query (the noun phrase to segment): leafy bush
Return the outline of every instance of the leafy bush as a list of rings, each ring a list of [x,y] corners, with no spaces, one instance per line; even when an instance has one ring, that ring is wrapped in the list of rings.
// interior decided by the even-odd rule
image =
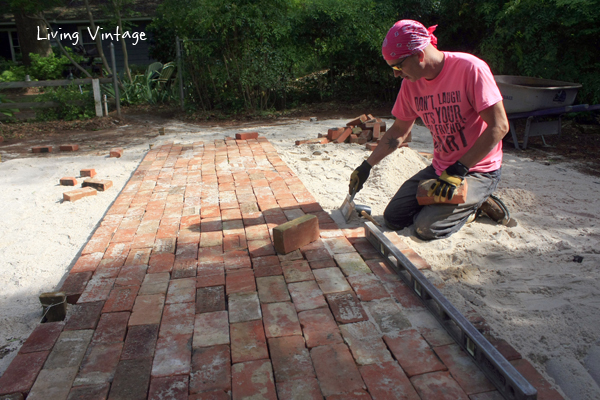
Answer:
[[[124,80],[120,89],[120,102],[125,105],[170,103],[179,100],[176,85],[171,84],[170,78],[175,66],[173,62],[163,64],[156,62],[147,67],[144,74],[139,74],[134,76],[132,82]],[[112,85],[103,85],[103,91],[108,96],[114,99],[115,95],[114,89]],[[166,81],[162,78],[168,79]]]
[[[36,97],[36,101],[43,102],[53,101],[59,104],[54,108],[43,109],[35,113],[38,120],[46,121],[51,120],[62,120],[69,121],[79,119],[87,119],[95,117],[95,110],[92,90],[88,90],[81,93],[78,85],[73,84],[66,87],[47,88],[45,93]]]

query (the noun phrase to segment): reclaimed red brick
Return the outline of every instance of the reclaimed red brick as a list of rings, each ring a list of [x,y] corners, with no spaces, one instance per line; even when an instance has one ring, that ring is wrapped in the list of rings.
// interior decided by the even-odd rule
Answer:
[[[307,281],[294,283],[290,283],[288,286],[289,291],[293,301],[294,306],[297,312],[309,310],[328,306],[322,291],[320,289],[315,280]]]
[[[510,361],[514,368],[538,391],[538,398],[546,400],[562,400],[563,398],[556,390],[552,388],[550,384],[535,368],[530,362],[525,359],[521,359]]]
[[[233,323],[230,326],[232,363],[235,363],[269,358],[266,342],[265,334],[261,320],[256,320],[247,322]]]
[[[222,209],[221,212],[221,219],[222,221],[226,221],[241,220],[242,218],[241,212],[240,209],[235,208],[231,208],[229,209]]]
[[[145,248],[143,249],[132,249],[129,253],[126,260],[124,265],[148,265],[150,256],[151,250],[150,248]]]
[[[327,397],[326,400],[372,400],[372,398],[369,393],[363,390],[354,390],[349,392],[341,394],[332,395]]]
[[[183,279],[178,279],[170,281],[166,299],[165,304],[178,303],[195,302],[196,283],[196,279],[190,278]]]
[[[363,381],[350,352],[346,346],[342,344],[335,344],[311,348],[310,353],[323,396],[327,396],[346,393],[356,390],[362,390],[366,389]]]
[[[235,270],[228,271],[226,275],[226,291],[227,295],[234,293],[255,292],[256,290],[256,285],[253,271],[251,269],[247,269],[243,269]]]
[[[291,283],[305,281],[313,280],[315,279],[308,262],[301,260],[295,261],[285,261],[281,263],[281,267],[283,271],[284,276],[287,283]]]
[[[56,341],[63,330],[65,325],[64,321],[60,321],[56,322],[50,322],[39,324],[29,336],[19,351],[20,354],[32,353],[51,350]]]
[[[281,254],[277,255],[281,263],[285,262],[298,261],[303,260],[303,258],[302,254],[299,249],[298,249],[285,255]]]
[[[210,347],[195,349],[192,356],[192,372],[190,376],[189,392],[192,394],[203,392],[216,391],[221,391],[226,392],[231,390],[231,353],[228,345],[219,345]]]
[[[78,330],[74,331],[63,331],[60,336],[48,357],[44,365],[44,369],[69,368],[73,367],[78,369],[87,349],[93,334],[93,330]]]
[[[470,399],[448,372],[440,372],[436,372],[415,376],[410,379],[411,382],[421,399],[428,398],[439,400],[468,400]]]
[[[197,271],[197,275],[196,286],[198,288],[202,287],[221,286],[225,286],[225,270],[222,262],[218,263],[199,263]]]
[[[227,311],[219,311],[217,312],[196,314],[194,326],[193,348],[206,347],[231,343],[230,342],[230,329]]]
[[[67,145],[60,145],[59,148],[60,151],[75,151],[79,150],[79,146],[76,144],[71,144]]]
[[[52,146],[36,146],[32,147],[32,153],[47,153],[52,152]]]
[[[332,260],[332,255],[330,254],[328,249],[324,247],[321,248],[302,251],[306,260],[310,263],[318,261]]]
[[[84,291],[78,300],[78,304],[82,303],[91,302],[103,301],[107,300],[114,284],[115,278],[108,279],[92,277],[92,278],[88,283]]]
[[[383,285],[376,275],[372,274],[364,274],[362,275],[355,275],[347,278],[348,281],[361,301],[366,302],[379,299],[389,298],[391,296],[386,291]]]
[[[333,259],[331,257],[331,259],[315,261],[308,263],[312,270],[316,269],[333,268],[337,268],[337,265]]]
[[[175,303],[173,304],[166,304],[164,308],[160,326],[159,337],[164,337],[180,335],[192,334],[194,330],[195,312],[195,303]]]
[[[222,391],[210,391],[208,392],[204,392],[197,394],[193,394],[188,397],[188,400],[231,400],[229,393]]]
[[[197,288],[196,293],[195,314],[211,312],[222,311],[226,309],[225,299],[225,295],[224,286],[215,286],[211,287]]]
[[[361,256],[357,253],[346,253],[342,254],[335,254],[334,258],[336,262],[346,277],[358,275],[369,274],[372,272],[368,266],[364,261]]]
[[[352,133],[352,128],[348,127],[347,127],[338,138],[333,141],[335,143],[342,143],[346,141],[349,138]]]
[[[276,392],[271,363],[269,360],[260,360],[245,362],[233,365],[232,370],[232,395],[233,399],[248,399],[252,398],[270,400],[277,400],[277,396]]]
[[[124,311],[131,311],[140,287],[138,286],[117,286],[112,289],[108,298],[106,301],[102,312],[106,313]]]
[[[272,303],[290,301],[290,295],[284,279],[282,276],[271,276],[269,277],[256,278],[256,283],[261,303]]]
[[[314,378],[303,378],[290,381],[276,383],[277,391],[279,400],[294,400],[313,399],[322,400],[323,398],[317,379],[313,377]]]
[[[111,385],[108,400],[119,400],[123,399],[134,400],[145,400],[147,397],[148,388],[150,380],[150,376],[152,367],[152,358],[144,358],[140,359],[124,360],[119,362],[115,373],[115,377]]]
[[[109,156],[112,158],[118,158],[122,157],[123,153],[123,149],[121,148],[112,148],[109,153]]]
[[[155,294],[153,295],[145,295],[137,296],[128,324],[129,326],[140,325],[151,325],[160,323],[165,300],[165,296],[162,294]]]
[[[340,237],[344,236],[344,235],[341,229],[339,229],[338,225],[335,223],[321,223],[319,224],[320,232],[320,237],[323,238]]]
[[[257,257],[251,259],[252,265],[256,278],[268,276],[282,275],[283,273],[280,264],[279,258],[276,256],[265,256],[263,257]]]
[[[366,114],[363,114],[353,119],[346,124],[346,126],[350,127],[354,127],[359,125],[365,122],[369,119]]]
[[[24,354],[18,354],[9,365],[0,378],[0,395],[13,393],[17,392],[26,393],[31,389],[50,352],[48,351],[41,351]]]
[[[176,260],[174,264],[172,269],[171,278],[175,280],[185,278],[195,278],[197,270],[197,264],[196,260],[186,259],[184,260]]]
[[[235,135],[235,139],[238,140],[245,140],[258,139],[258,132],[242,132],[240,133],[236,133]]]
[[[416,310],[420,309],[424,309],[424,305],[418,296],[407,286],[402,282],[385,282],[384,285],[390,293],[392,298],[396,300],[403,308],[408,309]]]
[[[265,333],[267,338],[296,335],[301,335],[302,333],[297,314],[292,302],[281,302],[279,303],[274,303],[262,304],[261,307],[263,317]]]
[[[75,186],[77,185],[77,181],[76,178],[72,177],[64,177],[59,179],[61,180],[59,181],[60,185],[67,186]]]
[[[369,321],[364,321],[355,323],[340,325],[340,331],[345,341],[348,345],[357,364],[360,365],[365,365],[392,361],[392,358],[381,337],[374,325]]]
[[[401,250],[402,254],[406,256],[412,263],[416,268],[420,270],[427,269],[431,269],[431,266],[420,256],[413,250],[411,249],[403,249],[405,250]]]
[[[127,325],[130,313],[126,312],[119,312],[117,313],[110,313],[102,314],[92,338],[92,343],[114,343],[123,342],[127,328]]]
[[[85,197],[93,196],[97,194],[96,190],[92,188],[81,188],[83,189],[78,189],[66,192],[63,193],[63,201],[71,201],[71,202],[79,200]]]
[[[211,217],[209,218],[203,218],[201,221],[200,228],[201,232],[205,232],[222,231],[223,227],[221,217]]]
[[[329,268],[317,269],[312,271],[319,286],[323,293],[327,294],[348,291],[352,289],[343,275],[340,269],[336,267],[337,268]]]
[[[344,132],[345,128],[341,127],[337,128],[332,128],[328,129],[327,138],[328,140],[333,141],[335,140]]]
[[[223,237],[223,248],[224,252],[236,250],[243,250],[248,248],[248,247],[245,235],[228,235]]]
[[[305,342],[303,336],[287,336],[289,337],[274,338],[268,339],[268,344],[275,374],[275,378],[278,383],[292,380],[315,377],[315,373],[309,353],[305,346]]]
[[[115,371],[119,360],[123,345],[122,341],[114,343],[92,343],[89,347],[83,359],[77,376],[73,384],[75,386],[99,384],[113,381]]]
[[[144,280],[138,293],[138,296],[144,295],[161,294],[166,295],[170,279],[170,275],[167,271],[162,273],[158,273],[148,274],[144,277]]]
[[[435,353],[439,356],[441,360],[448,368],[453,377],[467,394],[475,394],[494,390],[495,388],[491,382],[486,377],[468,355],[457,345],[449,345],[440,347],[434,348]]]
[[[200,247],[204,248],[205,247],[223,246],[223,235],[221,231],[215,231],[213,232],[201,232],[200,237]]]
[[[159,326],[157,325],[137,325],[129,327],[121,356],[121,360],[128,360],[149,358],[152,359],[154,355],[155,346],[158,338]]]
[[[108,395],[110,387],[110,383],[107,382],[99,384],[93,385],[89,385],[73,387],[69,393],[67,400],[105,400]]]
[[[350,291],[350,292],[331,293],[326,295],[326,297],[332,312],[337,322],[344,324],[369,320],[360,302],[354,293]]]
[[[522,358],[521,354],[509,344],[509,343],[502,339],[494,337],[488,334],[484,337],[494,346],[507,361],[517,360]]]
[[[256,292],[252,292],[248,293],[239,293],[228,295],[229,323],[245,322],[253,320],[260,320],[262,316],[259,299]]]
[[[402,367],[408,377],[431,372],[447,370],[447,368],[437,357],[426,341],[416,330],[408,330],[392,335],[385,335],[383,338],[396,359]]]
[[[41,370],[31,390],[27,396],[27,398],[31,400],[38,399],[48,399],[52,398],[61,399],[67,398],[76,375],[78,371],[78,367],[72,367],[51,369],[45,368]]]
[[[343,235],[339,237],[327,238],[322,239],[323,245],[329,250],[330,254],[338,254],[351,253],[355,253],[356,251],[352,245]]]
[[[380,330],[384,333],[396,333],[399,331],[406,330],[412,326],[410,322],[396,302],[391,298],[386,298],[378,301],[368,302],[362,303],[367,309],[370,315],[379,326]]]
[[[191,369],[192,334],[183,334],[163,337],[159,337],[157,341],[154,358],[152,366],[152,377],[163,377],[176,375],[189,374]]]
[[[314,215],[308,214],[306,215],[283,224],[273,229],[273,240],[276,251],[281,254],[286,254],[318,239],[319,237],[319,229],[318,220]]]
[[[381,256],[379,253],[367,239],[363,237],[355,238],[350,241],[354,247],[365,260],[381,258]]]
[[[70,316],[64,328],[65,331],[70,330],[80,330],[95,329],[99,319],[104,304],[103,300],[98,302],[86,303],[74,305]]]
[[[115,281],[115,286],[141,286],[146,275],[147,266],[143,265],[129,265],[121,268],[117,277]]]
[[[259,257],[267,256],[276,254],[274,245],[269,238],[264,240],[251,240],[247,242],[248,250],[250,257],[254,258]]]
[[[148,397],[149,400],[162,400],[166,398],[176,400],[188,400],[188,389],[189,377],[186,375],[177,375],[179,376],[159,377],[152,377],[149,390]]]
[[[400,366],[394,361],[367,365],[359,367],[360,373],[370,393],[374,400],[384,399],[397,400],[418,400],[420,399],[412,385]]]
[[[70,273],[65,280],[62,285],[59,291],[63,292],[67,297],[67,302],[70,304],[75,304],[78,300],[82,293],[83,293],[88,282],[91,278],[93,273],[91,270],[86,272],[74,273]]]
[[[94,189],[98,191],[105,191],[111,187],[113,186],[113,182],[109,180],[104,180],[96,178],[89,178],[84,180],[82,184],[82,188],[89,187]]]

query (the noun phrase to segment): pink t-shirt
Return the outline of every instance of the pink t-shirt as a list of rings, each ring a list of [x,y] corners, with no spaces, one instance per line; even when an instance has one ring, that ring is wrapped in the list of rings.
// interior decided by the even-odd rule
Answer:
[[[479,113],[502,100],[502,97],[489,68],[485,62],[474,56],[466,53],[444,52],[445,58],[443,69],[437,77],[432,80],[420,79],[415,82],[404,79],[392,112],[395,117],[401,120],[412,121],[419,116],[432,133],[434,144],[434,155],[432,165],[439,174],[462,157],[486,128],[487,124],[480,118]],[[490,172],[500,168],[502,161],[502,142],[500,141],[485,158],[471,168],[469,172]]]

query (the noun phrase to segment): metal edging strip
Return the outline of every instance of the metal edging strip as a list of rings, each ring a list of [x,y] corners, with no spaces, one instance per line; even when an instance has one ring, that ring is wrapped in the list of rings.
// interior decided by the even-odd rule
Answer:
[[[412,263],[409,259],[397,249],[385,235],[370,222],[365,222],[365,236],[400,277],[422,301],[427,308],[441,324],[450,335],[473,360],[506,400],[537,400],[537,391],[487,340],[441,293]]]

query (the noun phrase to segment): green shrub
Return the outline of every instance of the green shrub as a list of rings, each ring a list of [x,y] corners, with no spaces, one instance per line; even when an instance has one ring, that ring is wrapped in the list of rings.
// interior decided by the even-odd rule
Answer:
[[[36,112],[36,118],[41,121],[56,120],[62,120],[69,121],[79,119],[87,119],[95,117],[95,112],[93,94],[91,90],[81,92],[78,86],[73,84],[66,87],[47,88],[45,93],[36,97],[36,101],[43,102],[53,101],[58,103],[58,106],[54,108],[43,109]]]

